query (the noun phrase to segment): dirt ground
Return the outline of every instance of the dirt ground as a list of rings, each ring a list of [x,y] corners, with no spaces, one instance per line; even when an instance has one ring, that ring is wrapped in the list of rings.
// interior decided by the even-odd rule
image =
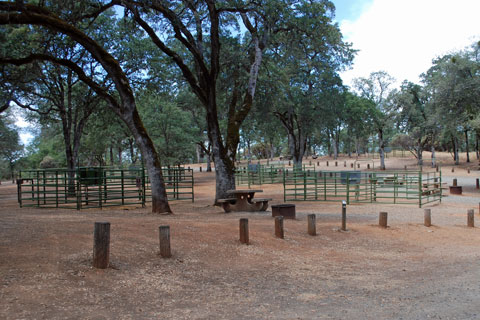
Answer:
[[[465,188],[462,196],[447,196],[441,204],[428,205],[432,210],[432,228],[423,227],[423,209],[412,205],[350,205],[347,209],[347,232],[340,232],[341,203],[296,202],[297,220],[285,220],[285,240],[275,238],[270,208],[264,213],[224,213],[221,208],[212,206],[214,195],[214,173],[195,172],[195,202],[172,202],[174,214],[169,216],[152,214],[149,208],[130,207],[83,211],[19,208],[16,199],[16,186],[4,181],[0,186],[0,319],[480,319],[480,229],[467,227],[467,210],[475,207],[475,217],[478,221],[479,191],[475,189],[475,178],[480,176],[475,165],[471,164],[472,172],[468,173],[465,166],[454,168],[443,166],[443,177],[448,181],[457,176]],[[97,221],[109,221],[111,225],[111,266],[104,270],[92,268],[93,225]],[[173,258],[163,260],[158,253],[158,229],[159,225],[170,225]],[[273,198],[272,204],[284,203],[282,185],[262,185],[263,196]],[[239,241],[239,218],[249,218],[251,245],[242,245]],[[317,215],[317,237],[308,236],[306,215],[312,213]],[[387,167],[403,168],[404,164],[414,164],[415,159],[387,159]],[[383,229],[378,227],[378,211],[387,211],[389,228]],[[321,159],[322,169],[339,169],[331,166],[327,168]]]

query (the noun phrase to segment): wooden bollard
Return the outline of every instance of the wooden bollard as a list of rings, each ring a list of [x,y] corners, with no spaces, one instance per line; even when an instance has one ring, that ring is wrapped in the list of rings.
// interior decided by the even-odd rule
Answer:
[[[310,167],[312,165],[312,161],[310,159],[309,163]]]
[[[476,178],[476,189],[479,189],[480,187],[480,179],[478,178]]]
[[[429,227],[431,226],[431,209],[424,209],[424,226]]]
[[[94,236],[93,259],[93,267],[103,269],[107,268],[109,264],[110,235],[110,222],[95,222],[94,227]]]
[[[159,226],[159,242],[160,254],[163,258],[167,258],[171,257],[170,235],[170,227],[166,225],[164,226]]]
[[[347,163],[348,162],[344,161],[344,167],[347,167]]]
[[[454,172],[454,167],[452,167],[451,172]]]
[[[473,209],[469,209],[467,212],[467,225],[468,227],[472,227],[473,229],[474,225],[474,211]]]
[[[248,245],[249,243],[249,236],[248,219],[244,218],[242,218],[239,223],[240,237],[240,242]]]
[[[320,162],[318,160],[317,162],[317,166],[320,166]]]
[[[202,172],[202,167],[200,165],[199,171]]]
[[[370,164],[367,164],[367,168],[369,171],[370,167]]]
[[[342,231],[346,231],[346,201],[342,201],[342,220],[341,229]]]
[[[276,216],[275,219],[275,237],[283,239],[284,237],[284,226],[283,222],[284,220],[283,216]]]
[[[439,167],[440,166],[436,165],[436,172],[439,172]]]
[[[405,165],[404,168],[405,172],[407,169],[407,165]]]
[[[360,164],[357,164],[357,168],[360,168]]]
[[[329,164],[329,161],[326,161],[326,165],[328,168]]]
[[[388,214],[387,212],[380,212],[379,217],[379,226],[384,227],[382,228],[387,228],[387,224]]]
[[[457,180],[455,177],[453,180],[453,186],[457,186]]]
[[[351,168],[354,168],[354,164],[352,162],[351,164]]]
[[[288,164],[288,166],[291,166],[291,161],[289,161]]]
[[[315,236],[316,234],[316,215],[314,214],[310,214],[307,216],[308,226],[308,234],[312,236]]]
[[[468,168],[467,171],[468,174],[470,174],[470,168]]]
[[[335,161],[335,167],[338,167],[338,161]]]

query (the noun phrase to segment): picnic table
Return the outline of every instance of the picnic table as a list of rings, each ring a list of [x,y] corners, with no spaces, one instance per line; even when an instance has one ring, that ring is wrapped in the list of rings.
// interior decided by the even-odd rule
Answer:
[[[247,211],[251,212],[258,211],[265,211],[268,207],[268,201],[273,199],[259,198],[254,198],[255,193],[259,192],[263,192],[263,190],[245,189],[239,189],[237,190],[228,190],[227,194],[231,195],[231,197],[226,199],[218,199],[217,202],[222,204],[222,206],[225,212],[238,211]]]

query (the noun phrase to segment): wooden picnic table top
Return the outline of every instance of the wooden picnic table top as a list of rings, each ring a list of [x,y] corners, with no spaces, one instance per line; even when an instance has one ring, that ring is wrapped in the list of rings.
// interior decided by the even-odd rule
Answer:
[[[263,192],[263,190],[253,189],[239,189],[235,190],[230,190],[226,191],[226,193],[231,194],[245,194],[250,193]]]

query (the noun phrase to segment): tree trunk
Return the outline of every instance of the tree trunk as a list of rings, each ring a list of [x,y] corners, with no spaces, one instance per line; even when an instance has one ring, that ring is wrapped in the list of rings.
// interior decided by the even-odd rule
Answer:
[[[212,161],[211,157],[212,158],[210,153],[208,153],[207,156],[207,166],[206,171],[208,172],[212,172],[212,168],[211,163]]]
[[[469,151],[469,143],[468,134],[468,130],[465,130],[464,132],[465,136],[466,150],[466,162],[468,163],[470,162]]]
[[[455,165],[459,165],[459,164],[458,141],[457,137],[453,136],[452,137],[452,142],[454,155],[454,159]]]
[[[436,167],[436,161],[435,148],[433,144],[433,140],[432,142],[431,151],[431,167],[434,168]]]
[[[418,139],[417,148],[416,147],[417,159],[417,163],[419,166],[423,166],[423,148],[422,144],[421,139]]]
[[[480,159],[479,142],[479,134],[478,130],[475,130],[476,136],[475,134],[476,139],[475,146],[476,154],[476,158],[479,159]]]
[[[169,206],[163,177],[162,173],[160,160],[154,146],[153,142],[147,133],[136,109],[132,108],[133,110],[131,116],[127,115],[122,115],[123,119],[129,128],[133,135],[137,144],[141,151],[147,170],[151,186],[152,204],[152,213],[170,213],[172,212]]]
[[[383,130],[381,129],[378,130],[379,140],[379,148],[380,164],[380,168],[381,170],[385,170],[386,169],[385,164],[385,160],[384,147],[385,147],[384,143],[383,134]]]

